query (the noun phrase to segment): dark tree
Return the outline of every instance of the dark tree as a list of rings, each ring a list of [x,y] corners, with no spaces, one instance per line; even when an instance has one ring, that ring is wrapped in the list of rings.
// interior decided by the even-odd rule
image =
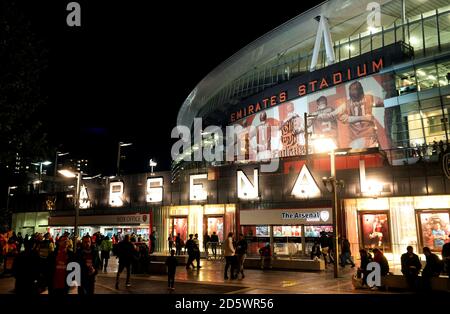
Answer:
[[[48,66],[48,53],[43,44],[33,32],[30,21],[22,11],[15,0],[0,1],[0,164],[4,165],[11,164],[15,159],[17,153],[23,158],[35,158],[44,156],[45,149],[47,144],[39,117],[48,99],[42,92],[43,79]]]

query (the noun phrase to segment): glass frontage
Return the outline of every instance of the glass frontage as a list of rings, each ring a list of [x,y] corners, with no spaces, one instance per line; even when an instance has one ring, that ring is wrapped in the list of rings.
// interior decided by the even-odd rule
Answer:
[[[218,237],[220,242],[223,242],[224,236],[224,221],[223,217],[206,217],[206,226],[207,234],[210,236],[215,232]]]
[[[270,243],[270,226],[266,225],[257,225],[253,226],[242,226],[242,233],[247,241],[248,245],[248,252],[247,250],[248,255],[259,255],[259,249],[265,246]]]

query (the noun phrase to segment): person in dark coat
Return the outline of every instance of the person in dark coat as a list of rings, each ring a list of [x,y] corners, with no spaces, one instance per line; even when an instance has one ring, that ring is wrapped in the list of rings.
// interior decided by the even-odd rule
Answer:
[[[48,284],[48,294],[61,295],[68,294],[70,288],[67,284],[67,276],[69,275],[69,271],[67,269],[68,264],[75,261],[75,257],[73,252],[68,249],[68,238],[64,236],[60,238],[58,245],[58,249],[50,253],[48,260],[48,269],[46,272],[49,276],[46,281]]]
[[[85,235],[82,239],[82,244],[81,249],[76,252],[76,261],[80,264],[81,274],[81,284],[78,288],[78,294],[86,294],[90,295],[94,294],[95,289],[95,285],[96,275],[98,274],[98,270],[101,269],[99,255],[97,248],[96,243],[92,243],[91,237]]]
[[[348,239],[347,240],[345,236],[343,237],[342,238],[342,243],[341,248],[342,246],[341,259],[341,266],[344,267],[345,267],[346,264],[348,260],[352,266],[350,267],[354,268],[356,266],[351,258],[351,254],[350,243]]]
[[[119,281],[121,272],[126,268],[127,272],[126,279],[126,286],[129,287],[131,286],[130,282],[131,268],[131,263],[135,260],[137,252],[133,243],[131,243],[129,235],[125,235],[124,240],[119,243],[117,248],[119,261],[118,271],[117,274],[115,288],[119,290]]]
[[[196,256],[195,251],[195,243],[193,239],[193,234],[191,234],[189,235],[189,239],[190,240],[186,241],[186,247],[188,254],[188,260],[186,265],[186,269],[190,269],[190,267],[195,268],[193,262]]]
[[[440,274],[442,270],[442,265],[441,261],[437,255],[431,252],[431,251],[428,247],[424,247],[423,250],[423,254],[425,255],[426,259],[426,264],[422,272],[422,274],[423,290],[428,291],[432,290],[432,286],[431,281],[433,277],[438,277]]]
[[[176,268],[178,264],[177,258],[175,256],[175,250],[171,250],[171,256],[170,256],[167,258],[165,263],[167,267],[168,271],[168,289],[171,290],[175,290],[174,286],[175,280]]]
[[[406,253],[402,254],[401,259],[401,271],[405,278],[410,289],[415,290],[417,289],[417,285],[418,275],[422,267],[418,255],[414,254],[412,246],[408,246]]]
[[[153,230],[150,236],[150,254],[153,254],[155,250],[156,246],[156,232],[154,231]]]
[[[359,254],[360,252],[360,259],[361,261],[360,266],[358,269],[358,277],[361,277],[362,275],[362,286],[368,285],[367,284],[367,277],[369,273],[369,271],[367,269],[368,264],[372,262],[373,260],[371,255],[364,249],[360,249]]]
[[[175,243],[176,247],[176,255],[181,255],[182,243],[181,235],[179,232],[176,237]]]
[[[321,243],[317,240],[316,239],[312,247],[310,256],[312,261],[316,256],[319,260],[322,255],[320,244]]]
[[[215,259],[217,255],[217,246],[219,242],[219,238],[215,231],[214,231],[210,239],[212,252],[214,256]]]
[[[15,258],[13,266],[13,275],[15,278],[15,293],[27,295],[38,294],[40,293],[38,285],[39,278],[40,274],[39,265],[39,257],[36,252],[32,251],[31,246],[25,246],[25,250],[22,252]]]

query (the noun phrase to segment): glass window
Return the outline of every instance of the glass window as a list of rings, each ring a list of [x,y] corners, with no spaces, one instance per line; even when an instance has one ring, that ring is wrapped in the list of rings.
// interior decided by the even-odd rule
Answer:
[[[354,41],[350,42],[349,47],[350,57],[354,57],[360,55],[360,53],[359,40]]]
[[[439,142],[440,140],[445,141],[445,126],[443,122],[443,113],[441,107],[440,98],[433,98],[420,103],[422,109],[421,114],[423,119],[424,131],[427,143],[432,145],[434,141]]]
[[[437,87],[439,86],[436,68],[435,64],[419,68],[416,71],[417,79],[419,87],[419,91]]]
[[[439,33],[441,45],[441,49],[442,51],[449,50],[450,42],[450,11],[449,13],[441,14],[439,16]]]
[[[242,226],[242,232],[244,236],[248,243],[248,249],[247,251],[248,255],[259,255],[259,249],[265,246],[270,243],[270,226],[266,225],[255,225],[251,226]]]
[[[418,22],[410,23],[409,26],[409,44],[414,48],[415,56],[419,56],[423,54],[423,39],[422,26],[422,22],[420,21],[416,21]]]
[[[407,94],[412,92],[416,92],[417,88],[414,69],[410,68],[410,69],[403,70],[402,72],[396,74],[396,87],[399,95]]]
[[[343,42],[345,43],[340,43],[340,61],[345,60],[349,58],[349,46],[348,42]]]
[[[383,33],[379,32],[372,35],[372,50],[374,50],[382,47],[382,34]]]
[[[438,36],[437,23],[436,16],[433,16],[426,19],[424,19],[423,24],[424,28],[425,46],[426,49],[437,49],[438,45]]]
[[[384,45],[386,46],[394,43],[395,39],[394,28],[390,28],[392,29],[384,30]]]
[[[361,54],[363,54],[371,51],[371,47],[370,36],[371,35],[364,37],[361,40]]]
[[[438,75],[439,85],[441,86],[445,86],[450,84],[450,61],[446,62],[437,64],[438,70]]]

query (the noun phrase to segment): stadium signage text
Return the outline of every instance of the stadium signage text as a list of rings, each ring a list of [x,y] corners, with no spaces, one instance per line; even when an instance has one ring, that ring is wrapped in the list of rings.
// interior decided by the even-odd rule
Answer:
[[[230,118],[230,122],[234,122],[241,119],[254,114],[258,112],[280,104],[288,100],[294,99],[312,93],[350,81],[354,79],[363,77],[377,73],[383,69],[384,65],[384,61],[383,56],[370,61],[352,65],[344,69],[338,69],[333,71],[329,71],[328,68],[311,73],[313,74],[317,74],[312,77],[309,73],[306,80],[303,75],[294,81],[300,81],[296,86],[295,92],[292,92],[292,88],[285,89],[274,94],[258,99],[238,110],[231,113]]]

